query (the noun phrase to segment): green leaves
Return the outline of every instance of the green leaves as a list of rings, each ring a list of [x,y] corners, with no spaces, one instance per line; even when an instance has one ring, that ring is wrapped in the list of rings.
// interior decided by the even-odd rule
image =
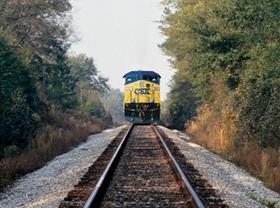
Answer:
[[[193,92],[199,97],[202,106],[213,105],[212,115],[219,115],[231,108],[238,130],[236,137],[243,140],[252,140],[257,141],[264,147],[279,147],[279,126],[275,125],[280,123],[279,108],[279,82],[280,68],[279,64],[280,30],[280,2],[276,0],[261,0],[257,2],[252,0],[242,1],[235,0],[231,1],[224,0],[208,1],[204,0],[188,1],[173,0],[165,2],[166,10],[161,28],[162,32],[167,38],[161,46],[166,54],[172,57],[171,65],[178,70],[177,75],[186,78],[194,88]],[[172,90],[168,100],[170,104],[168,109],[176,114],[171,118],[179,118],[189,106],[179,108],[174,106],[181,105],[177,102],[183,102],[174,95],[183,93],[188,87],[177,88],[176,85],[180,85],[181,78],[175,76]],[[202,118],[205,115],[197,115]],[[192,117],[184,117],[188,120]]]
[[[78,85],[84,85],[83,88],[87,87],[89,91],[90,90],[93,90],[102,93],[109,88],[107,83],[108,79],[103,77],[99,72],[95,66],[93,58],[89,58],[84,54],[80,54],[76,56],[70,56],[67,61],[69,66],[70,67],[72,76],[74,77],[77,82],[79,82]]]
[[[173,78],[173,81],[171,86],[171,90],[168,95],[168,100],[165,104],[167,108],[163,114],[164,120],[167,126],[181,130],[185,128],[185,121],[193,119],[196,115],[196,109],[199,101],[198,97],[194,94],[193,87],[189,81],[185,78],[183,74],[179,71],[180,72],[177,72]]]
[[[29,75],[26,68],[17,57],[16,53],[7,44],[4,38],[0,35],[0,99],[1,103],[0,108],[0,157],[2,156],[5,146],[10,145],[25,146],[27,143],[26,137],[31,134],[35,130],[36,122],[32,118],[34,103],[36,97],[35,90]],[[27,133],[26,129],[30,129]]]
[[[0,159],[3,155],[4,149],[8,146],[13,145],[17,146],[19,150],[27,147],[28,141],[33,135],[39,125],[45,125],[52,121],[53,114],[66,113],[72,112],[77,109],[82,110],[81,114],[89,114],[92,116],[105,117],[105,112],[96,92],[102,92],[108,88],[107,83],[107,79],[100,75],[95,66],[92,59],[82,55],[68,58],[66,55],[70,46],[70,36],[72,35],[71,24],[71,5],[69,0],[28,0],[20,1],[0,0],[0,99],[1,103],[0,108]]]
[[[4,22],[0,26],[0,30],[9,35],[9,45],[18,48],[18,53],[27,66],[29,75],[35,83],[41,99],[50,106],[53,102],[57,105],[61,105],[61,108],[65,108],[64,104],[67,99],[73,99],[66,95],[68,95],[67,91],[71,91],[73,87],[69,81],[69,74],[70,72],[65,63],[65,55],[69,47],[69,38],[71,31],[68,13],[71,9],[71,6],[68,0],[56,1],[33,0],[27,1],[5,1],[0,3],[0,8],[5,8],[3,12],[0,15],[0,22]]]

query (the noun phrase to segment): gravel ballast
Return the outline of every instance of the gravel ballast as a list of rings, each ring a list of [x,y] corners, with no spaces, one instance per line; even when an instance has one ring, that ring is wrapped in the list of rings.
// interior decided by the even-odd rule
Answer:
[[[90,136],[87,141],[76,148],[65,154],[56,157],[45,166],[25,176],[4,192],[0,194],[0,207],[10,208],[21,207],[27,208],[36,207],[42,207],[46,208],[50,207],[58,207],[59,204],[73,187],[86,172],[89,166],[93,164],[94,162],[124,127],[106,130],[99,134]]]
[[[246,172],[232,163],[225,160],[219,156],[211,152],[200,146],[189,141],[190,139],[187,135],[177,131],[173,131],[163,127],[160,128],[171,138],[187,159],[213,187],[217,189],[217,191],[230,207],[239,208],[254,208],[267,207],[268,204],[275,204],[280,203],[280,195],[277,193],[266,188],[261,181],[251,176]]]

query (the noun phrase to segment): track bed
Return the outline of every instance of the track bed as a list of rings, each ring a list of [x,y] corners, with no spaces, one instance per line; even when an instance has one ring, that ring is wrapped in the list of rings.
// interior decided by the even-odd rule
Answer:
[[[162,135],[155,126],[149,125],[133,125],[126,132],[122,132],[109,146],[97,161],[90,168],[73,191],[69,192],[68,197],[60,204],[60,208],[79,207],[126,208],[131,207],[135,208],[170,207],[178,208],[182,207],[189,208],[196,207],[200,208],[209,207],[227,207],[205,180],[194,170],[192,166],[188,165],[178,150],[170,140]]]
[[[162,149],[158,139],[150,126],[138,126],[132,130],[129,140],[117,167],[114,175],[100,207],[180,207],[192,207],[190,196],[186,194],[180,185],[177,178],[172,169],[167,157]]]

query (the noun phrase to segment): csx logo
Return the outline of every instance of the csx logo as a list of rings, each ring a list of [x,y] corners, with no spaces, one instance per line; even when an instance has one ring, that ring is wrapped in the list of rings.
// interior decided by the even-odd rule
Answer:
[[[135,89],[134,93],[135,91],[135,94],[141,94],[144,95],[142,94],[149,95],[150,95],[149,89],[145,88],[141,88],[139,89]]]

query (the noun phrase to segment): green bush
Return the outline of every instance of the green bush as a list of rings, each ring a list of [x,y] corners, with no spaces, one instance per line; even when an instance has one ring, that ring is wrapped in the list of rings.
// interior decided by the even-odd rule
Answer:
[[[93,101],[86,101],[85,105],[84,103],[84,108],[86,112],[90,114],[91,116],[99,118],[104,118],[106,114],[105,110],[101,102],[97,99]]]
[[[10,48],[6,43],[4,38],[0,36],[0,98],[1,102],[0,109],[0,156],[3,156],[4,147],[10,145],[15,145],[21,147],[25,147],[27,144],[27,137],[33,133],[36,128],[36,122],[33,121],[32,116],[32,107],[34,107],[34,102],[36,95],[36,93],[26,68],[19,59],[13,49]]]

